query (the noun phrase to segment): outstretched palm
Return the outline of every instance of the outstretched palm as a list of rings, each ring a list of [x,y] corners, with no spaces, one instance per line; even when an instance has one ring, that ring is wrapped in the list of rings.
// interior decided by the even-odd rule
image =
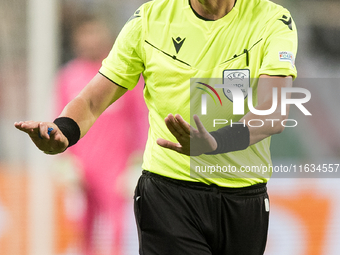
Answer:
[[[177,139],[178,143],[171,142],[162,138],[157,139],[157,144],[165,148],[170,149],[182,154],[190,156],[198,156],[204,153],[213,151],[217,148],[217,144],[215,139],[209,133],[205,128],[197,115],[194,115],[194,120],[196,124],[197,128],[196,129],[190,125],[178,114],[174,115],[170,114],[165,118],[165,123],[169,130],[175,137]]]
[[[54,123],[45,122],[29,121],[23,122],[17,122],[14,124],[16,128],[28,134],[35,145],[42,151],[47,154],[57,154],[63,152],[67,148],[68,144],[68,140]],[[54,128],[49,134],[48,132],[48,128]]]

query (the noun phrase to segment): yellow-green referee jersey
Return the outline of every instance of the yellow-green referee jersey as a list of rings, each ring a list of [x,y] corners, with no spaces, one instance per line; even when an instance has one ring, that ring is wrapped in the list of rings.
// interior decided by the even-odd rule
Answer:
[[[180,180],[197,181],[227,187],[241,187],[266,182],[270,176],[254,172],[245,174],[239,171],[242,166],[262,166],[271,164],[270,151],[270,137],[242,151],[216,155],[202,155],[198,157],[189,157],[161,147],[156,143],[157,137],[177,142],[166,126],[164,120],[169,113],[179,114],[189,123],[193,112],[190,108],[190,78],[197,78],[236,78],[242,76],[243,79],[257,78],[261,75],[282,75],[296,77],[296,70],[294,62],[297,49],[297,34],[295,25],[289,12],[282,7],[266,0],[238,0],[232,10],[224,17],[215,21],[206,21],[198,17],[193,11],[188,0],[155,0],[146,3],[139,8],[122,29],[109,55],[103,62],[100,73],[117,84],[130,90],[137,84],[141,72],[145,81],[144,97],[149,110],[149,119],[150,127],[142,167],[150,172]],[[238,121],[242,116],[232,116],[232,102],[222,89],[215,89],[221,97],[223,117],[220,110],[218,116],[208,112],[207,116],[198,116],[206,123],[205,118],[232,119]],[[233,166],[238,172],[223,172],[212,175],[197,171],[197,166]],[[256,104],[256,82],[248,82],[253,89],[253,99]],[[207,125],[207,130],[212,131],[217,128]]]

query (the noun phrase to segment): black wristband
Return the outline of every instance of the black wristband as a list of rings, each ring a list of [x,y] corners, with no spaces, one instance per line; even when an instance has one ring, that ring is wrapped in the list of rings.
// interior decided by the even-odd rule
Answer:
[[[233,124],[232,126],[227,126],[217,130],[209,133],[216,139],[217,145],[217,149],[214,151],[205,154],[209,155],[213,155],[225,153],[242,150],[246,149],[249,145],[250,141],[250,135],[248,127],[242,123],[238,122]]]
[[[77,123],[72,119],[68,117],[60,117],[56,119],[55,119],[53,123],[57,125],[60,130],[68,140],[69,144],[68,147],[72,146],[77,143],[80,138],[80,133],[81,135],[80,129]]]

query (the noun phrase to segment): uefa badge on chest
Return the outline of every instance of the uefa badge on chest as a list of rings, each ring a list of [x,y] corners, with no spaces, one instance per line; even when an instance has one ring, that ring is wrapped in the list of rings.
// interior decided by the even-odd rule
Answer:
[[[239,88],[242,92],[244,96],[244,99],[246,99],[248,95],[248,90],[250,86],[250,70],[248,69],[232,69],[228,70],[228,69],[223,71],[223,85],[231,86]],[[224,95],[232,102],[233,102],[233,95],[231,90],[227,88],[223,88]]]

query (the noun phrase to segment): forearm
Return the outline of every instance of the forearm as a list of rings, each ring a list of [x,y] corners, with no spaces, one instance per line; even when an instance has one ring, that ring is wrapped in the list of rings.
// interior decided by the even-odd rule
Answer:
[[[81,138],[85,135],[94,123],[98,117],[94,115],[91,109],[89,102],[85,99],[80,96],[75,97],[71,102],[69,102],[63,110],[59,117],[68,117],[74,120],[78,125],[80,129],[81,136],[79,137]]]
[[[281,111],[278,109],[273,113],[269,115],[260,116],[253,113],[249,112],[239,121],[245,124],[249,130],[249,134],[250,146],[272,135],[281,133],[284,129],[284,126],[280,123],[288,117],[288,110],[286,115],[281,115]],[[262,104],[254,109],[261,110],[266,110],[270,108],[272,104]]]
[[[271,109],[274,100],[277,100],[276,108],[274,112],[268,115],[257,115],[250,111],[243,117],[240,121],[245,123],[248,126],[250,135],[250,146],[272,135],[281,133],[284,129],[284,126],[280,123],[284,120],[288,118],[289,110],[289,105],[287,105],[285,115],[281,111],[281,89],[285,87],[292,87],[292,77],[275,77],[264,75],[262,75],[259,80],[258,87],[258,105],[254,108],[257,110],[266,110]],[[273,88],[277,88],[277,96],[273,96]],[[286,96],[290,97],[290,93]]]
[[[288,87],[292,86],[292,81],[291,77],[278,77],[262,76],[259,80],[257,92],[258,96],[258,105],[244,116],[240,119],[239,123],[224,127],[216,131],[209,133],[213,136],[217,143],[217,148],[213,151],[205,154],[217,154],[226,153],[234,151],[243,150],[249,146],[254,144],[272,135],[283,132],[284,127],[281,122],[288,117],[289,107],[286,107],[286,111],[284,115],[281,112],[281,89],[284,87]],[[260,115],[258,114],[265,114],[269,109],[270,114]],[[278,93],[273,92],[275,87],[277,92]],[[272,111],[272,106],[276,108]],[[274,100],[275,105],[272,104]]]

